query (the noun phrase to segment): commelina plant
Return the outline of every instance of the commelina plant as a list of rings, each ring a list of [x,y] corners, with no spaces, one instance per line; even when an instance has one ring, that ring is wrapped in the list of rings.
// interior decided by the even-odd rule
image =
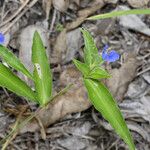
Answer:
[[[135,148],[133,140],[123,117],[116,102],[109,91],[106,87],[101,81],[101,79],[112,77],[111,76],[107,71],[102,68],[102,63],[105,62],[113,62],[119,59],[119,54],[114,50],[109,51],[109,48],[106,44],[102,51],[102,55],[99,55],[98,50],[94,41],[92,37],[88,31],[84,29],[81,29],[84,39],[85,46],[84,51],[84,62],[80,62],[80,61],[74,59],[73,61],[75,65],[82,74],[83,76],[83,81],[86,88],[90,100],[93,105],[111,125],[118,134],[128,145],[130,150],[135,150]]]
[[[7,67],[0,62],[0,86],[4,87],[20,96],[24,97],[27,99],[39,104],[43,109],[46,104],[52,101],[55,97],[52,93],[52,75],[45,49],[42,41],[38,32],[35,32],[33,37],[32,54],[32,62],[34,66],[34,70],[33,73],[29,72],[28,70],[14,54],[5,47],[4,48],[3,44],[5,40],[4,34],[0,33],[0,56],[8,65]],[[107,78],[111,77],[107,71],[102,68],[102,63],[107,62],[113,62],[119,59],[119,54],[113,50],[109,51],[108,45],[105,45],[102,51],[102,55],[99,55],[98,50],[96,46],[92,37],[88,31],[84,29],[81,29],[84,39],[85,46],[84,51],[84,63],[74,59],[73,61],[75,65],[82,74],[84,84],[87,90],[88,95],[90,100],[93,105],[103,116],[111,125],[118,134],[125,142],[129,147],[130,150],[135,150],[135,146],[131,135],[119,109],[116,102],[109,91],[101,81],[101,79]],[[124,15],[137,14],[150,14],[150,9],[132,9],[134,10],[115,11],[108,13],[97,15],[86,19],[88,20],[93,20],[110,18]],[[33,81],[35,86],[34,91],[22,80],[12,72],[9,66],[16,70],[21,72]],[[36,114],[35,114],[26,119],[19,127],[21,127],[33,118]],[[10,135],[14,132],[12,131],[9,135]]]
[[[3,44],[5,40],[4,34],[0,33],[0,56],[8,65],[7,67],[0,62],[0,86],[4,87],[20,96],[24,97],[27,99],[39,104],[43,108],[58,95],[52,96],[52,74],[51,72],[43,43],[38,32],[35,32],[33,37],[32,54],[32,62],[34,66],[34,70],[33,73],[29,72],[28,70],[14,54],[5,47],[4,48]],[[75,65],[82,74],[84,84],[87,90],[89,98],[94,107],[100,112],[103,116],[111,125],[118,134],[125,142],[129,147],[130,150],[135,150],[135,148],[133,140],[126,124],[118,107],[116,102],[112,96],[109,91],[101,81],[101,79],[111,77],[109,73],[101,67],[103,62],[113,62],[119,59],[119,55],[115,50],[109,51],[108,45],[105,46],[102,52],[102,55],[99,55],[97,48],[92,37],[88,31],[84,29],[81,29],[84,39],[85,44],[84,53],[84,63],[74,59],[73,61]],[[109,18],[125,15],[136,14],[150,14],[150,9],[132,9],[134,10],[115,11],[108,13],[97,15],[86,19],[88,20],[93,20]],[[16,70],[21,72],[33,81],[35,86],[35,90],[33,90],[22,80],[12,72],[9,66]],[[36,111],[34,115],[32,115],[22,122],[18,128],[23,126],[35,116],[38,111]],[[10,137],[16,130],[14,129],[4,140]],[[61,92],[57,94],[62,94],[63,91],[59,91]],[[65,88],[64,90],[65,91],[69,88]],[[5,149],[6,144],[2,149]]]
[[[12,52],[2,45],[4,41],[4,37],[3,34],[0,34],[0,56],[4,62],[5,62],[9,65],[5,66],[2,62],[0,65],[0,86],[4,87],[20,96],[24,97],[28,100],[38,103],[42,108],[54,98],[52,91],[52,73],[48,61],[45,48],[38,32],[35,32],[33,37],[32,54],[32,62],[34,66],[34,70],[33,73],[29,72],[28,70],[16,56]],[[119,54],[114,50],[109,51],[108,45],[105,46],[102,51],[102,55],[100,55],[92,37],[89,32],[85,29],[81,29],[83,36],[85,45],[84,52],[84,62],[81,62],[75,59],[73,61],[77,68],[82,74],[83,81],[88,93],[89,99],[93,105],[103,116],[111,125],[118,134],[128,145],[131,150],[136,150],[131,135],[119,109],[116,102],[108,90],[105,86],[101,81],[101,79],[112,77],[107,71],[102,68],[102,63],[107,62],[113,62],[119,59]],[[18,71],[19,71],[25,75],[33,81],[35,86],[33,90],[22,80],[16,75],[12,71],[9,66]]]

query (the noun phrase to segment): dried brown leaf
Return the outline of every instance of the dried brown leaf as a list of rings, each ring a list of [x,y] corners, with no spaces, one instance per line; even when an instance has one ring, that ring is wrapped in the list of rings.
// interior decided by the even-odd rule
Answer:
[[[69,5],[69,0],[53,0],[52,2],[55,9],[59,10],[60,12],[64,12],[68,9]]]
[[[67,38],[66,35],[66,29],[64,29],[64,30],[60,32],[56,39],[56,42],[54,43],[54,47],[53,51],[51,55],[52,57],[51,62],[55,64],[57,63],[61,63],[63,58],[62,59],[63,54],[65,54],[67,48],[67,44],[66,39]]]
[[[80,4],[80,0],[70,0],[71,3],[73,3],[73,2],[78,5]]]
[[[149,1],[150,0],[128,0],[126,1],[130,4],[129,5],[135,8],[140,8],[148,5]]]
[[[66,24],[66,28],[67,30],[71,30],[77,27],[86,20],[86,18],[95,12],[100,9],[104,6],[104,2],[102,1],[100,1],[96,3],[95,4],[88,8],[83,9],[78,12],[78,15],[77,20],[76,18],[73,22]]]
[[[50,10],[51,10],[52,0],[43,0],[42,3],[43,10],[45,11],[46,15],[46,20],[50,19],[49,18]]]
[[[38,117],[41,121],[44,127],[46,127],[54,123],[64,117],[65,115],[78,112],[85,110],[91,106],[90,102],[88,101],[88,97],[85,90],[84,86],[83,86],[80,73],[78,71],[71,67],[70,67],[65,70],[62,73],[60,77],[60,82],[62,86],[64,86],[71,82],[71,83],[74,82],[74,85],[69,91],[62,95],[58,97],[49,104],[47,108],[41,111],[38,115]],[[28,123],[25,127],[21,129],[21,132],[36,132],[34,131],[41,129],[35,119],[32,122]]]
[[[77,29],[70,31],[66,33],[66,30],[65,29],[58,35],[55,43],[54,44],[54,49],[51,55],[52,59],[51,57],[51,62],[54,64],[59,64],[59,63],[63,64],[71,61],[74,57],[77,51],[79,51],[82,46],[83,41],[82,38],[81,32],[77,27]]]
[[[135,76],[136,70],[138,66],[138,62],[136,58],[136,55],[132,53],[128,53],[126,57],[125,55],[125,61],[119,69],[112,69],[109,71],[112,76],[112,78],[106,80],[107,87],[109,88],[113,96],[119,101],[121,101],[123,99],[125,92],[126,94],[127,88],[129,84],[133,79]]]

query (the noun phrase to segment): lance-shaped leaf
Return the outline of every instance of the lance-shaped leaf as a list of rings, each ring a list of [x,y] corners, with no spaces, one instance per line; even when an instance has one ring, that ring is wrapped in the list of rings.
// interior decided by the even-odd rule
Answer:
[[[100,66],[104,61],[101,56],[97,53],[93,54],[92,55],[92,63],[93,61],[92,67],[95,66]]]
[[[90,70],[90,69],[87,64],[81,62],[75,59],[73,59],[73,61],[78,70],[82,72],[83,76],[87,76],[89,74]]]
[[[0,64],[0,86],[4,87],[20,96],[25,97],[30,100],[35,101],[36,101],[36,96],[35,94],[29,86],[23,81],[14,74],[13,73],[11,70],[2,64]]]
[[[109,73],[105,70],[99,67],[100,66],[95,66],[94,68],[90,70],[90,69],[87,64],[81,62],[75,59],[73,61],[75,65],[78,69],[78,70],[82,72],[83,76],[86,78],[96,79],[107,78],[111,77]]]
[[[96,79],[108,78],[112,76],[107,72],[107,71],[103,69],[98,66],[97,66],[93,68],[89,73],[87,77],[87,78]]]
[[[40,36],[37,31],[34,34],[33,40],[32,51],[32,61],[34,65],[34,74],[33,72],[34,78],[35,87],[37,94],[37,95],[39,102],[41,105],[42,106],[47,103],[52,95],[52,74],[49,65],[48,59],[46,55],[46,51],[42,41],[40,37]]]
[[[21,71],[22,73],[28,77],[33,80],[33,76],[31,74],[21,62],[14,54],[5,47],[1,45],[0,46],[0,58],[1,56],[3,60],[9,65],[13,68],[17,70],[17,71]]]
[[[90,33],[86,30],[85,29],[81,29],[81,31],[83,34],[85,46],[84,51],[84,60],[86,64],[90,66],[94,64],[92,63],[94,63],[96,59],[94,59],[99,57],[98,54],[98,50],[94,42],[94,40]]]
[[[104,85],[100,82],[96,80],[88,79],[84,79],[84,83],[86,87],[88,94],[89,98],[94,106],[103,116],[111,125],[120,136],[128,145],[130,149],[131,150],[135,150],[135,148],[132,137],[131,136],[127,126],[124,119],[123,118],[118,106],[117,105],[115,101],[110,93]]]

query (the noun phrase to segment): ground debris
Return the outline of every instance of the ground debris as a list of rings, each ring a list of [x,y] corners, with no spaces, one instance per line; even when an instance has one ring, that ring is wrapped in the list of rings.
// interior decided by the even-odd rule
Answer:
[[[150,0],[141,0],[143,1],[139,0],[128,0],[126,1],[130,4],[129,5],[135,8],[140,8],[148,5],[149,1]]]
[[[28,26],[21,31],[20,35],[18,40],[19,40],[18,42],[20,46],[19,49],[19,58],[27,68],[30,72],[33,72],[33,67],[31,59],[32,45],[32,39],[35,31],[38,31],[39,35],[40,34],[43,41],[45,48],[46,46],[47,55],[49,58],[50,60],[50,45],[48,36],[47,31],[46,29],[41,26],[35,25],[31,25],[29,26]],[[32,84],[31,81],[26,78],[26,76],[25,76],[20,73],[19,72],[19,76],[24,80],[28,82],[30,86]]]
[[[71,150],[75,149],[80,150],[84,149],[89,150],[111,150],[116,149],[123,150],[127,150],[127,147],[113,131],[108,123],[102,119],[101,115],[94,110],[88,100],[86,92],[82,84],[81,77],[78,71],[71,66],[71,60],[75,57],[81,59],[83,49],[83,42],[81,33],[79,28],[84,27],[91,32],[97,45],[101,52],[104,45],[108,44],[112,49],[116,50],[121,54],[121,58],[118,62],[104,65],[112,75],[111,79],[106,81],[107,85],[115,98],[119,102],[119,106],[130,128],[138,150],[150,150],[150,113],[149,109],[150,91],[150,74],[149,76],[150,53],[149,49],[150,45],[149,41],[150,29],[149,30],[150,17],[143,15],[135,15],[123,16],[116,18],[94,21],[85,20],[90,16],[107,12],[137,8],[149,7],[149,0],[119,0],[92,0],[94,1],[86,0],[36,0],[4,1],[0,1],[0,31],[6,33],[6,44],[16,55],[24,49],[23,57],[22,61],[28,66],[32,68],[30,59],[33,29],[28,28],[36,28],[42,35],[42,40],[46,39],[46,43],[45,47],[47,48],[54,76],[54,94],[71,82],[75,85],[64,95],[58,97],[44,110],[39,114],[38,119],[33,120],[21,130],[20,134],[11,142],[7,149],[20,149],[24,150],[28,149],[43,150]],[[23,99],[4,89],[0,89],[0,140],[6,136],[9,130],[20,112],[20,104],[27,105],[29,109],[22,115],[23,119],[30,115],[32,111],[37,111],[37,105],[32,103],[28,103]],[[18,45],[18,34],[21,41],[22,40],[24,47]],[[26,35],[21,33],[26,31]]]
[[[58,35],[55,43],[54,44],[54,49],[51,55],[51,63],[58,64],[64,64],[69,62],[74,58],[76,53],[79,51],[83,44],[83,42],[80,29],[78,27],[77,29],[67,32],[66,33],[66,29],[65,29],[58,34],[60,35]]]
[[[129,83],[134,79],[136,72],[136,70],[138,66],[137,60],[134,53],[129,53],[125,56],[124,60],[125,60],[124,62],[119,69],[115,68],[116,69],[112,69],[109,71],[112,76],[112,78],[111,78],[107,80],[106,79],[106,84],[112,93],[114,97],[115,97],[117,101],[122,101],[125,93],[126,93]],[[125,78],[125,74],[128,74],[127,78],[126,76]]]
[[[65,86],[70,83],[74,83],[73,87],[66,93],[57,97],[52,103],[50,103],[46,109],[42,110],[38,115],[38,119],[39,117],[44,127],[47,127],[52,124],[59,120],[68,114],[82,111],[88,109],[91,105],[89,101],[88,100],[87,93],[86,95],[85,89],[83,86],[79,72],[76,69],[72,68],[67,68],[67,69],[63,71],[60,77],[60,85],[64,87]],[[34,132],[38,130],[39,130],[39,126],[35,120],[23,127],[21,130],[22,133],[29,132]]]
[[[118,17],[119,23],[119,24],[128,29],[130,29],[134,31],[137,31],[144,34],[148,36],[150,36],[150,28],[143,22],[141,18],[136,15],[127,15],[129,16],[124,16]],[[119,10],[128,10],[130,9],[126,6],[120,6],[116,9]]]

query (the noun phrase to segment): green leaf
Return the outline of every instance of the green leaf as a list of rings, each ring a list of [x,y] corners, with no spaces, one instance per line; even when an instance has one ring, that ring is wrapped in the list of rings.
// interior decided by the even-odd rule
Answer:
[[[35,88],[36,90],[38,99],[41,106],[45,105],[50,99],[50,98],[52,95],[52,75],[49,64],[48,59],[46,55],[46,51],[42,41],[40,37],[40,36],[37,31],[34,34],[33,40],[32,51],[32,61],[34,65],[34,74],[33,72],[34,78]]]
[[[140,14],[138,15],[143,14],[150,14],[150,9],[134,9],[130,10],[125,10],[119,11],[115,11],[108,13],[97,15],[87,18],[87,20],[94,20],[103,19],[115,17],[126,15],[136,14],[134,15]]]
[[[100,57],[98,55],[98,50],[94,42],[94,40],[90,33],[86,30],[85,29],[81,29],[81,31],[83,34],[85,46],[84,51],[84,59],[85,63],[91,67],[95,61],[96,60],[98,60],[94,58]]]
[[[87,65],[87,64],[81,62],[75,59],[73,59],[73,61],[75,65],[78,69],[80,71],[81,71],[84,76],[87,76],[89,74],[90,70],[90,69]]]
[[[90,55],[92,56],[92,60],[93,64],[92,64],[91,68],[97,66],[99,66],[105,61],[101,58],[103,57],[98,55],[100,54],[97,53],[95,54]]]
[[[10,51],[5,47],[1,45],[0,46],[0,55],[5,62],[13,68],[17,70],[18,71],[20,71],[28,77],[33,80],[33,76],[31,74],[25,67],[17,57]]]
[[[96,67],[92,69],[89,74],[86,78],[96,79],[107,78],[111,77],[111,75],[105,70],[99,67]]]
[[[96,80],[88,79],[84,79],[84,83],[86,87],[88,94],[89,98],[94,106],[103,116],[111,125],[120,136],[128,145],[130,149],[131,150],[135,150],[135,146],[134,145],[133,140],[126,124],[124,119],[123,118],[118,106],[117,105],[115,101],[110,93],[104,85],[100,82]]]
[[[109,73],[105,70],[101,68],[98,66],[97,66],[90,70],[90,69],[87,64],[81,62],[75,59],[73,59],[73,61],[75,65],[78,69],[80,72],[81,70],[81,72],[85,78],[98,79],[104,78],[108,78],[111,77]]]
[[[30,100],[35,101],[36,101],[36,96],[35,94],[29,86],[23,81],[14,74],[12,73],[10,69],[9,69],[5,66],[2,64],[0,64],[0,86],[4,87],[20,96],[25,97]]]
[[[102,64],[104,61],[101,55],[99,57],[99,61],[100,63],[98,64]]]

